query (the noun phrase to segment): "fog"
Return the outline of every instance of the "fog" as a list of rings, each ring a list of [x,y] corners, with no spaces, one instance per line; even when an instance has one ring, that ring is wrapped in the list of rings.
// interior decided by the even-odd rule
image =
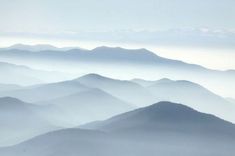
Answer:
[[[205,69],[201,67],[170,60],[163,59],[153,55],[155,53],[146,52],[139,56],[135,55],[141,53],[142,49],[136,50],[128,50],[104,47],[104,54],[99,52],[83,50],[78,50],[63,52],[48,51],[37,53],[29,53],[26,51],[11,51],[12,54],[7,54],[2,50],[0,61],[10,62],[11,63],[29,66],[32,68],[48,71],[54,71],[59,72],[56,77],[51,76],[50,80],[48,76],[44,79],[42,74],[40,75],[34,74],[36,78],[43,80],[47,80],[46,82],[58,81],[59,80],[75,78],[88,73],[96,73],[113,78],[124,79],[142,78],[149,80],[154,80],[162,78],[169,78],[175,80],[187,80],[198,83],[216,93],[225,97],[235,97],[233,90],[235,87],[233,84],[234,78],[234,71],[218,71]],[[127,55],[122,51],[128,52],[128,60],[122,60],[122,56],[124,59]],[[111,57],[121,57],[115,61]],[[109,54],[108,50],[114,50],[115,54],[111,52]],[[156,57],[156,62],[152,60]],[[18,52],[22,55],[17,55]]]
[[[233,148],[235,134],[234,133],[234,125],[225,121],[210,115],[197,112],[190,108],[180,105],[166,102],[162,102],[151,106],[122,114],[102,122],[97,126],[93,126],[93,130],[81,129],[76,128],[59,130],[44,134],[17,145],[5,148],[0,148],[0,154],[6,156],[15,156],[13,155],[25,156],[38,155],[42,156],[57,155],[61,156],[65,153],[70,156],[74,156],[78,154],[86,156],[101,155],[105,156],[112,155],[116,156],[123,155],[125,156],[152,155],[152,153],[159,153],[166,156],[178,153],[183,156],[193,156],[200,155],[204,156],[217,155],[224,155],[228,156],[235,152]],[[167,114],[171,112],[171,116]]]

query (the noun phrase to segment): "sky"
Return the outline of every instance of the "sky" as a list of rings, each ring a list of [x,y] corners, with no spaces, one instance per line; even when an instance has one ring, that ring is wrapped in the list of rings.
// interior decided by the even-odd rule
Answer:
[[[235,69],[235,61],[232,60],[235,58],[235,0],[127,0],[54,0],[0,0],[0,46],[2,47],[17,43],[32,44],[52,44],[60,47],[67,46],[78,46],[88,49],[103,45],[110,46],[120,46],[130,48],[147,48],[162,56],[175,59],[179,59],[191,63],[200,64],[213,69]]]

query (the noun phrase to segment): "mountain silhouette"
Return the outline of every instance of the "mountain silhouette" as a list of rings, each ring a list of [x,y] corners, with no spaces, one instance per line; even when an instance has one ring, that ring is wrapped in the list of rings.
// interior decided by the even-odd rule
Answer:
[[[54,155],[61,156],[65,155],[72,156],[78,155],[89,156],[95,156],[99,155],[106,156],[141,156],[145,155],[150,156],[154,154],[160,154],[164,156],[169,156],[176,153],[180,154],[182,156],[195,156],[199,155],[203,156],[220,155],[231,156],[235,151],[233,147],[235,140],[235,125],[211,115],[198,112],[184,105],[167,102],[161,102],[147,107],[134,110],[114,117],[96,124],[96,130],[68,129],[50,132],[36,137],[30,140],[14,146],[5,148],[0,148],[0,154],[6,156],[18,155],[19,156],[47,156]]]

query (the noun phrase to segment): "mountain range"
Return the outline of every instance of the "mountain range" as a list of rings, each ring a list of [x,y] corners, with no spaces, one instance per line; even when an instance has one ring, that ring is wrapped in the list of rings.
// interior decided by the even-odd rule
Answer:
[[[154,80],[167,77],[167,78],[192,81],[198,83],[223,96],[235,97],[233,90],[235,89],[234,83],[235,73],[233,70],[223,71],[208,69],[199,65],[191,64],[176,60],[173,60],[161,57],[152,52],[145,49],[125,49],[118,47],[114,48],[106,47],[98,47],[92,50],[74,49],[63,51],[48,50],[33,52],[28,49],[0,49],[0,61],[2,61],[24,65],[43,70],[51,70],[63,72],[67,72],[79,75],[89,73],[96,73],[121,79],[136,78],[149,79]]]
[[[200,85],[189,81],[181,80],[174,81],[169,79],[163,79],[155,81],[138,80],[137,84],[138,83],[144,85],[153,95],[154,93],[155,101],[169,101],[183,103],[187,103],[187,106],[191,107],[197,110],[208,113],[211,113],[216,115],[227,120],[232,121],[234,122],[235,117],[233,111],[235,110],[235,106],[231,102],[224,98],[212,92]],[[148,85],[145,84],[148,83]]]
[[[58,104],[62,103],[66,104],[81,103],[85,100],[82,95],[86,95],[85,97],[87,98],[86,102],[90,103],[91,99],[95,99],[95,93],[97,93],[97,98],[100,93],[106,93],[107,97],[111,98],[115,101],[118,101],[126,106],[131,105],[135,107],[140,107],[147,106],[153,103],[163,101],[170,101],[175,102],[184,103],[188,106],[202,112],[214,114],[222,118],[235,123],[234,109],[235,111],[235,105],[226,99],[214,93],[198,84],[189,81],[181,80],[174,81],[169,79],[162,79],[154,81],[138,80],[122,80],[114,79],[106,77],[96,74],[88,74],[81,77],[75,79],[53,83],[31,86],[24,88],[10,91],[0,92],[0,96],[9,96],[21,99],[21,100],[32,103],[36,103],[41,105],[45,104],[58,103]],[[94,88],[96,89],[94,93]]]
[[[73,49],[79,49],[81,48],[73,47],[68,47],[60,48],[47,44],[30,45],[21,44],[16,44],[11,46],[6,48],[1,48],[4,50],[12,50],[16,49],[19,50],[23,50],[35,52],[48,50],[55,51],[65,51]]]
[[[63,80],[67,78],[69,78],[70,77],[65,74],[60,72],[52,71],[47,71],[29,68],[29,67],[22,65],[18,65],[4,62],[0,62],[0,70],[1,72],[0,83],[3,84],[30,85],[39,84],[49,82],[51,82]]]
[[[4,146],[14,144],[30,138],[37,135],[53,130],[58,129],[50,123],[43,117],[38,114],[39,112],[39,108],[35,105],[28,103],[26,103],[17,99],[9,97],[0,98],[0,146]]]
[[[161,57],[146,49],[126,49],[119,47],[100,47],[90,50],[70,47],[60,48],[49,45],[28,45],[19,44],[0,49],[0,156],[62,156],[66,155],[71,156],[141,156],[145,155],[150,156],[155,155],[170,156],[174,155],[187,156],[231,156],[235,154],[234,146],[235,142],[235,102],[234,97],[235,81],[235,70],[222,71],[210,69],[197,65]]]
[[[161,102],[150,106],[138,109],[115,116],[107,120],[95,124],[85,125],[88,127],[92,127],[93,130],[73,128],[75,129],[65,129],[51,132],[41,135],[19,144],[10,147],[0,148],[0,154],[6,156],[11,156],[15,155],[22,156],[47,156],[54,155],[61,156],[65,155],[72,156],[78,155],[89,156],[96,156],[98,155],[107,156],[111,155],[116,156],[136,156],[151,155],[155,153],[166,156],[174,155],[176,153],[182,156],[195,156],[199,155],[204,156],[218,155],[231,156],[231,154],[235,153],[233,146],[235,142],[235,125],[209,114],[201,113],[181,104],[166,102]]]
[[[130,81],[114,79],[106,77],[96,74],[88,74],[73,80],[90,87],[97,88],[98,88],[107,92],[114,96],[115,96],[123,100],[133,104],[137,106],[144,106],[148,104],[150,104],[154,102],[154,97],[151,92],[150,92],[140,85],[137,84]]]
[[[41,103],[47,103],[47,105],[42,105],[46,108],[44,108],[43,116],[47,116],[47,118],[53,123],[65,127],[73,127],[82,124],[94,121],[95,120],[103,120],[115,115],[135,109],[136,107],[111,95],[99,89],[90,89],[86,91],[79,92],[72,94],[49,100]]]
[[[134,109],[135,107],[108,94],[98,89],[90,89],[90,90],[51,100],[49,104],[45,104],[41,105],[24,102],[18,99],[10,97],[0,97],[0,135],[1,139],[0,142],[0,146],[4,146],[11,145],[21,142],[28,139],[40,134],[58,129],[77,126],[78,125],[94,121],[95,120],[103,120],[118,114],[126,112]]]

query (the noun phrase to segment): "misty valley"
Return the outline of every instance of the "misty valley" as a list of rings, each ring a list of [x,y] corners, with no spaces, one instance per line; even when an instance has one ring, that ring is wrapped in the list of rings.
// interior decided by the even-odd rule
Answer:
[[[199,65],[186,63],[182,61],[174,60],[161,57],[146,49],[131,49],[104,47],[98,47],[92,50],[76,48],[58,48],[48,45],[17,45],[0,49],[0,156],[112,156],[150,156],[154,155],[165,156],[177,155],[182,156],[233,156],[235,152],[235,91],[235,70],[226,71],[209,69]]]

